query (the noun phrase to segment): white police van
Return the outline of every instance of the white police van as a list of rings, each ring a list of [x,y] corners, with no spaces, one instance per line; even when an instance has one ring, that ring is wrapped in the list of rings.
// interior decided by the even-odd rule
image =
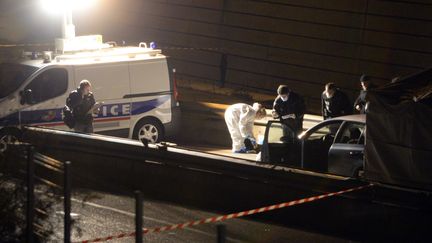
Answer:
[[[152,142],[157,142],[174,133],[177,127],[180,113],[179,104],[177,100],[178,95],[174,75],[175,70],[169,68],[167,58],[157,49],[149,48],[142,42],[138,47],[122,47],[110,46],[102,49],[90,51],[80,51],[51,57],[52,53],[44,53],[44,58],[38,58],[37,53],[32,53],[32,57],[18,63],[0,63],[0,150],[5,149],[7,143],[15,139],[19,136],[17,127],[21,125],[30,125],[54,128],[64,130],[71,130],[63,123],[62,111],[69,93],[77,88],[81,80],[85,79],[91,82],[94,95],[97,102],[103,102],[100,112],[94,120],[94,129],[96,133],[140,139],[144,138]]]

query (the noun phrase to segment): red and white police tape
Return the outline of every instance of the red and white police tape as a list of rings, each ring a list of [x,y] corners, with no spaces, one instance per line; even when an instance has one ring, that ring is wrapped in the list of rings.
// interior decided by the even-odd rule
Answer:
[[[369,187],[373,186],[373,184],[366,185],[352,188],[330,193],[323,194],[318,196],[314,196],[298,200],[291,201],[264,207],[253,209],[231,214],[211,217],[206,219],[198,220],[180,224],[147,229],[148,228],[143,228],[142,234],[146,234],[160,232],[168,231],[177,229],[181,229],[193,226],[204,224],[224,221],[230,219],[237,218],[270,211],[283,208],[306,203],[323,199],[351,192],[356,191]],[[80,241],[78,242],[81,243],[102,242],[117,239],[128,237],[132,237],[136,235],[136,231],[131,233],[123,233],[118,235],[101,238],[94,239],[90,240]]]

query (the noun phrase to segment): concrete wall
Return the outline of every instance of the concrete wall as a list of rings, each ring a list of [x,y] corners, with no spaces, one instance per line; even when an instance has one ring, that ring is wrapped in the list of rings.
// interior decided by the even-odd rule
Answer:
[[[331,81],[335,82],[354,99],[359,89],[358,78],[362,73],[370,74],[377,83],[383,83],[395,76],[408,74],[426,67],[432,65],[432,0],[407,0],[401,1],[373,0],[194,0],[104,0],[92,9],[73,13],[78,34],[103,33],[106,40],[125,41],[130,44],[142,41],[156,41],[172,61],[177,70],[180,85],[187,87],[213,86],[215,91],[219,86],[245,91],[257,91],[273,94],[276,87],[282,83],[288,84],[296,91],[304,95],[310,112],[318,112],[320,94],[325,83]],[[36,22],[44,22],[44,28],[27,28],[32,34],[14,36],[27,36],[27,41],[50,39],[55,34],[60,35],[59,26],[52,23],[60,23],[60,16],[31,18],[30,26],[41,25]],[[16,16],[42,16],[40,8],[36,6],[23,4],[23,12]],[[221,83],[221,57],[226,54],[226,81]],[[1,32],[0,39],[7,39],[11,34]],[[12,31],[17,28],[4,28]]]
[[[105,22],[104,34],[109,38],[133,41],[146,40],[156,41],[171,58],[178,71],[181,84],[188,85],[192,82],[197,83],[210,83],[217,87],[221,80],[220,68],[222,55],[226,53],[227,67],[225,87],[255,91],[273,92],[280,83],[285,83],[306,97],[310,111],[318,112],[319,96],[325,83],[331,81],[335,82],[354,99],[359,88],[358,77],[363,73],[370,74],[377,83],[385,83],[394,76],[405,75],[432,65],[432,14],[432,0],[406,1],[364,0],[305,0],[301,1],[289,0],[256,1],[249,0],[127,0],[112,8],[117,10],[109,14],[109,28]],[[82,18],[78,29],[89,32],[83,26],[86,20]]]

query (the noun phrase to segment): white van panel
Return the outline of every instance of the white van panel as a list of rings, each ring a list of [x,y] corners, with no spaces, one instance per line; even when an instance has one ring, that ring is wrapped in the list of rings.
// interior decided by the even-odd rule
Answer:
[[[129,129],[130,125],[131,104],[129,99],[119,99],[113,100],[106,101],[102,107],[101,107],[99,112],[97,116],[94,120],[94,128],[95,132],[106,131],[112,130]],[[99,101],[97,92],[94,94],[96,101]]]
[[[129,72],[127,63],[108,63],[110,64],[92,65],[80,66],[76,66],[75,71],[75,82],[77,87],[82,79],[86,79],[90,81],[92,85],[92,91],[95,95],[96,101],[105,101],[109,100],[122,99],[125,95],[130,94],[129,77]]]
[[[133,62],[129,62],[129,66],[131,85],[131,93],[134,94],[161,92],[169,91],[170,89],[169,77],[168,68],[166,60],[159,60],[157,61]]]

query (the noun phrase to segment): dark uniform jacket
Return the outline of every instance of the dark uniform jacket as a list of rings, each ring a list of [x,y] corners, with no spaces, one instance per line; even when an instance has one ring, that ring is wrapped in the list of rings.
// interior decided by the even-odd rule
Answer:
[[[365,109],[367,101],[366,100],[367,90],[361,90],[359,95],[354,104],[354,110],[356,106],[359,105],[361,110],[360,109],[360,114],[364,114],[365,113]]]
[[[340,116],[352,114],[352,107],[350,102],[347,96],[342,91],[338,90],[336,90],[334,94],[330,99],[326,96],[325,92],[323,92],[321,97],[322,107],[322,114],[324,119],[327,119]]]
[[[96,102],[92,93],[88,94],[83,97],[79,90],[75,90],[70,93],[66,103],[67,105],[71,110],[76,123],[87,124],[91,124],[93,121],[93,116],[91,112],[90,111],[90,115],[89,112],[92,108]]]
[[[275,119],[278,118],[280,119],[282,123],[287,123],[294,129],[299,132],[301,132],[303,127],[302,125],[303,121],[303,117],[305,112],[305,106],[303,98],[299,95],[293,92],[289,92],[288,101],[283,101],[279,95],[275,100],[273,106],[273,116]]]

